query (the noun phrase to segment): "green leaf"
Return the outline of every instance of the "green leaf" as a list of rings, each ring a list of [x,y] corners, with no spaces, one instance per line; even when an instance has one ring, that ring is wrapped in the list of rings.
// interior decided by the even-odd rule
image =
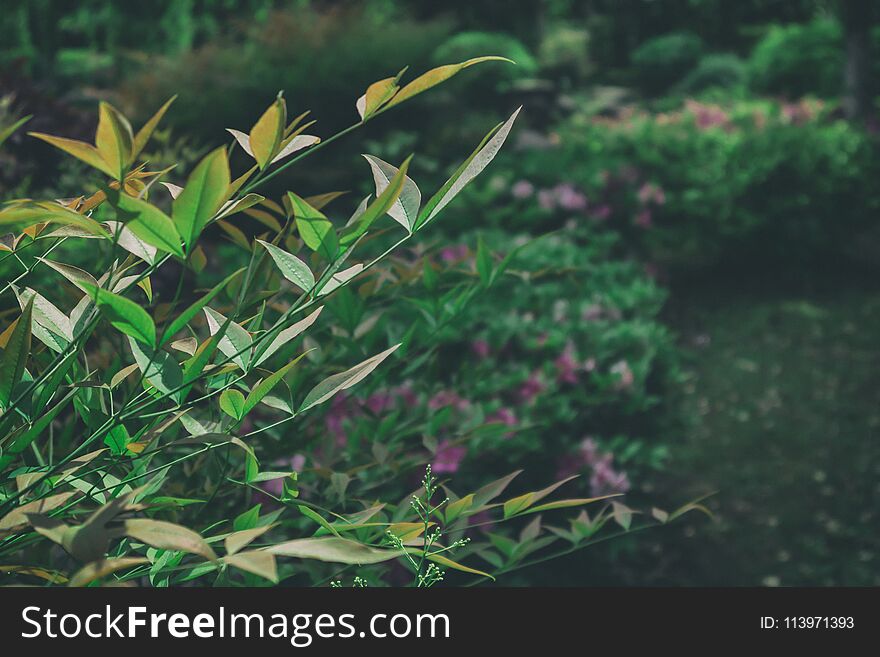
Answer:
[[[400,78],[406,69],[404,69],[396,76],[377,81],[369,86],[363,96],[358,99],[356,106],[359,114],[364,122],[368,119],[380,108],[391,99],[400,88],[398,84]]]
[[[551,510],[581,506],[615,497],[620,494],[608,495],[590,498],[582,498],[559,500],[528,508],[524,513],[537,513]]]
[[[223,561],[232,566],[264,578],[272,582],[277,584],[279,580],[277,571],[276,560],[274,555],[264,550],[254,550],[224,556]]]
[[[350,540],[334,536],[326,537],[297,539],[269,547],[266,551],[279,556],[284,556],[335,563],[367,565],[387,561],[401,556],[400,552],[396,550],[376,548]]]
[[[264,113],[251,130],[249,136],[249,144],[254,157],[260,169],[264,169],[278,152],[283,135],[286,119],[286,106],[283,98],[278,98]]]
[[[464,572],[485,577],[493,580],[494,582],[495,578],[491,574],[463,565],[437,553],[429,553],[426,558],[443,566]],[[419,551],[416,552],[418,555]]]
[[[127,445],[131,442],[131,438],[125,426],[121,424],[117,424],[106,435],[103,442],[109,447],[112,454],[117,455],[124,455],[127,451]]]
[[[247,365],[250,359],[250,349],[253,341],[249,333],[237,323],[230,320],[223,336],[220,340],[218,346],[221,352],[229,358],[243,370],[247,370]],[[202,309],[205,313],[210,332],[213,336],[227,322],[228,318],[206,306]]]
[[[0,210],[0,225],[4,232],[11,232],[20,231],[37,224],[44,222],[76,227],[90,234],[106,237],[108,236],[101,224],[90,218],[68,209],[54,202],[39,202],[27,201],[9,205]]]
[[[174,201],[172,215],[175,225],[183,239],[188,251],[192,250],[199,235],[210,220],[227,200],[230,181],[229,165],[225,148],[221,146],[204,157],[189,177],[183,190]]]
[[[267,359],[279,349],[290,342],[313,324],[323,309],[323,306],[318,308],[305,318],[285,329],[275,331],[276,335],[270,343],[268,339],[262,341],[262,346],[257,346],[255,350],[256,359],[253,366],[258,366]]]
[[[483,171],[494,158],[504,143],[522,107],[519,107],[508,120],[489,133],[484,140],[477,148],[453,174],[435,195],[428,202],[419,214],[419,218],[414,229],[420,228],[430,221],[472,180]]]
[[[143,308],[133,301],[88,283],[81,283],[102,312],[113,326],[123,333],[134,338],[152,348],[156,343],[156,329],[152,319]]]
[[[305,352],[283,367],[274,373],[270,375],[255,385],[246,398],[243,406],[242,417],[252,410],[283,378],[308,352]]]
[[[314,387],[306,396],[302,403],[298,412],[302,412],[329,399],[338,392],[349,388],[365,378],[383,361],[401,345],[398,344],[382,352],[341,373],[329,377]]]
[[[404,227],[407,231],[411,232],[416,222],[421,201],[421,193],[415,182],[409,176],[404,176],[404,181],[399,195],[387,212],[392,218]],[[376,195],[378,198],[388,186],[398,173],[398,169],[392,165],[376,157],[366,154],[362,156],[367,160],[371,167],[376,188]]]
[[[191,529],[172,523],[158,520],[137,518],[126,520],[124,524],[125,534],[136,540],[156,548],[168,550],[178,550],[202,556],[209,560],[216,560],[216,554],[200,535]]]
[[[146,563],[149,563],[148,559],[141,557],[119,557],[115,558],[102,559],[89,563],[76,572],[71,578],[68,584],[71,587],[83,587],[95,581],[103,578],[118,571]]]
[[[55,262],[45,258],[37,257],[36,259],[45,264],[59,273],[84,292],[89,292],[83,285],[85,283],[94,286],[98,285],[97,280],[88,272],[76,267],[62,263]]]
[[[224,542],[226,550],[229,554],[234,554],[251,543],[257,538],[276,526],[274,523],[269,525],[259,526],[232,532],[225,537]]]
[[[41,140],[77,158],[111,177],[116,178],[117,173],[114,170],[112,166],[103,159],[97,148],[87,143],[81,141],[53,136],[41,133],[31,132],[27,134]]]
[[[170,98],[144,125],[137,133],[134,139],[132,151],[132,157],[135,158],[142,152],[159,123],[164,116],[171,104],[177,99],[176,95]]]
[[[0,407],[6,410],[12,397],[14,388],[21,380],[24,373],[27,360],[30,353],[32,321],[32,316],[34,296],[27,303],[22,313],[16,321],[16,324],[0,358]]]
[[[15,457],[23,451],[38,437],[45,431],[55,418],[67,405],[72,400],[76,390],[72,390],[53,407],[48,411],[44,411],[28,429],[13,439],[11,443],[4,444],[2,454],[0,457],[0,468],[4,468],[15,459]]]
[[[244,416],[245,398],[242,392],[236,389],[228,388],[221,393],[219,403],[221,410],[234,419],[239,420]]]
[[[12,124],[0,130],[0,145],[1,145],[24,124],[32,118],[32,115],[28,115],[16,121]]]
[[[171,394],[183,384],[183,373],[179,364],[170,354],[163,350],[154,350],[148,347],[143,347],[136,339],[129,337],[129,345],[138,368],[143,372],[144,379],[162,393]]]
[[[184,254],[181,244],[182,239],[170,217],[156,207],[145,201],[116,192],[111,201],[120,211],[120,219],[124,221],[126,226],[134,235],[155,248],[184,258]]]
[[[300,503],[297,508],[301,513],[315,522],[328,532],[338,537],[341,537],[337,529],[322,516],[310,508]]]
[[[503,506],[505,519],[521,513],[551,493],[564,484],[574,479],[579,475],[573,475],[551,485],[539,491],[527,493],[507,501]]]
[[[471,59],[457,64],[451,64],[437,67],[423,74],[401,88],[393,98],[387,103],[386,108],[390,108],[447,80],[466,68],[483,62],[492,61],[514,62],[507,58],[496,56],[485,56]]]
[[[228,276],[188,307],[170,323],[164,332],[160,341],[159,346],[163,345],[192,320],[198,313],[203,308],[219,294],[228,284],[241,275],[245,268],[241,268]]]
[[[99,105],[99,120],[95,140],[97,151],[113,173],[113,177],[122,182],[133,158],[132,151],[134,139],[131,126],[124,116],[108,103],[102,101]]]
[[[317,210],[300,197],[292,192],[288,192],[288,197],[295,219],[296,226],[300,236],[308,248],[320,254],[331,263],[335,258],[339,248],[337,236],[332,223],[321,212]]]
[[[376,198],[354,222],[347,227],[340,237],[340,245],[346,248],[352,244],[367,231],[374,221],[389,211],[398,198],[403,188],[407,172],[412,156],[411,154],[402,164],[397,173],[385,188],[381,195]]]
[[[259,239],[255,240],[266,248],[272,258],[285,278],[296,285],[305,292],[310,292],[315,285],[314,276],[306,264],[301,260],[295,256],[274,245]]]

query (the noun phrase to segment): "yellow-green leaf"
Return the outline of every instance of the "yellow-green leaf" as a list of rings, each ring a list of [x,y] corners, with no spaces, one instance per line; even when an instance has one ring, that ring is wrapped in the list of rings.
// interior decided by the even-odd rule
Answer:
[[[221,410],[234,419],[239,420],[244,416],[245,398],[243,393],[236,389],[228,388],[221,393],[219,403]]]
[[[81,141],[48,135],[43,133],[29,132],[30,136],[37,138],[71,155],[97,169],[109,176],[116,178],[117,175],[111,165],[106,162],[96,148],[90,144]]]
[[[466,68],[486,61],[500,61],[510,63],[516,63],[507,58],[498,56],[485,56],[471,59],[460,63],[441,66],[433,69],[423,74],[401,88],[387,104],[388,109],[447,80]]]
[[[335,258],[339,248],[337,236],[332,224],[323,213],[313,207],[306,201],[292,192],[288,192],[288,197],[293,213],[298,232],[303,241],[309,249],[320,254],[331,263]]]
[[[122,182],[133,157],[132,150],[134,139],[131,127],[126,118],[111,105],[102,101],[99,106],[99,120],[95,138],[95,145],[101,157],[113,173],[113,177]]]
[[[132,156],[134,159],[142,152],[159,123],[164,116],[171,104],[177,99],[176,95],[170,98],[144,125],[137,133],[134,138]]]
[[[278,98],[264,113],[251,130],[249,136],[249,145],[260,169],[264,169],[278,153],[286,122],[286,106],[283,98]]]
[[[181,244],[182,239],[172,219],[158,208],[145,201],[119,193],[114,200],[117,207],[120,211],[120,218],[124,221],[127,228],[137,237],[148,244],[158,249],[178,256],[182,258],[184,254]]]

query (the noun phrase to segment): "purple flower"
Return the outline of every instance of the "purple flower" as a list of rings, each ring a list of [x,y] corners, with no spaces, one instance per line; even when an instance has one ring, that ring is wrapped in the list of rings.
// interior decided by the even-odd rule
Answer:
[[[574,347],[570,341],[554,363],[557,369],[557,380],[559,383],[574,384],[578,381],[577,375],[578,363],[574,353]]]
[[[598,221],[605,221],[610,217],[612,213],[612,209],[610,205],[606,204],[602,204],[592,208],[590,212],[590,216],[594,219]]]
[[[453,445],[448,439],[444,439],[438,444],[432,464],[432,469],[435,474],[451,474],[457,472],[461,462],[464,458],[467,452],[466,448],[462,446]]]
[[[481,359],[487,358],[490,354],[490,346],[486,340],[479,339],[475,340],[471,343],[471,349],[473,353]]]
[[[495,423],[510,427],[516,426],[517,422],[517,418],[513,410],[506,407],[501,407],[486,417],[486,423]],[[504,434],[504,438],[509,438],[513,436],[515,432],[508,432]]]
[[[440,251],[440,259],[447,263],[453,263],[461,261],[468,257],[469,251],[467,245],[462,244],[445,247]]]
[[[562,183],[556,186],[554,190],[557,202],[562,209],[570,211],[580,211],[586,209],[588,198],[570,183]]]
[[[450,406],[459,411],[466,411],[470,406],[470,402],[459,396],[456,392],[448,390],[443,390],[435,394],[428,402],[428,407],[433,410],[438,410]]]
[[[534,192],[534,185],[530,182],[526,180],[518,180],[511,188],[511,193],[514,198],[519,199],[524,199],[530,197]]]
[[[518,393],[521,400],[526,403],[530,403],[534,401],[535,398],[545,390],[546,386],[541,380],[538,372],[536,369],[520,387]]]
[[[553,190],[549,189],[543,189],[539,191],[537,196],[539,205],[542,209],[550,211],[554,209],[556,205],[556,197]]]
[[[387,392],[376,392],[368,397],[364,404],[369,411],[374,414],[377,415],[389,409],[393,406],[394,399],[391,393]]]

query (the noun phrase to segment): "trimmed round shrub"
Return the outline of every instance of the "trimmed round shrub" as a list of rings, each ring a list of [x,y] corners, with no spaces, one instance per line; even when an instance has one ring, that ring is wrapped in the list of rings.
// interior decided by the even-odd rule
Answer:
[[[644,92],[653,95],[662,93],[679,81],[697,64],[703,52],[703,42],[697,35],[687,32],[675,32],[651,39],[645,42],[632,53],[631,61],[635,71],[636,83]]]
[[[772,27],[754,48],[749,61],[750,86],[756,92],[796,98],[804,95],[837,96],[842,90],[844,58],[841,27],[837,22],[829,20],[817,20],[807,24],[777,25]]]
[[[745,84],[748,76],[746,65],[740,58],[732,54],[724,53],[706,55],[693,70],[685,76],[679,85],[679,90],[684,93],[693,94],[714,88],[735,89]]]

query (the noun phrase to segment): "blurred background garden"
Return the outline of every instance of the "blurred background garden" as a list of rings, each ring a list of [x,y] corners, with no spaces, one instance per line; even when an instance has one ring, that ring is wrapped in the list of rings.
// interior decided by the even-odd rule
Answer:
[[[352,92],[408,66],[414,71],[482,55],[502,55],[517,64],[478,66],[346,137],[345,148],[323,148],[306,166],[290,168],[265,188],[272,199],[288,190],[328,201],[325,214],[345,218],[374,185],[361,151],[394,163],[417,152],[410,175],[431,190],[493,124],[524,106],[504,152],[416,244],[329,301],[323,351],[373,353],[402,340],[405,357],[329,405],[313,439],[321,450],[277,453],[296,470],[327,472],[341,499],[354,472],[345,470],[349,453],[368,450],[378,463],[413,442],[430,451],[435,474],[477,485],[521,467],[530,484],[579,473],[570,486],[584,494],[624,493],[634,509],[669,509],[702,497],[713,517],[696,514],[504,577],[503,585],[880,585],[880,120],[880,6],[868,0],[484,0],[474,2],[298,0],[155,0],[139,3],[86,0],[5,0],[0,17],[0,131],[31,114],[26,129],[91,141],[98,100],[108,100],[140,124],[171,95],[178,95],[146,157],[154,170],[176,161],[180,179],[212,148],[232,140],[226,129],[249,127],[282,88],[292,115],[312,110],[311,134],[327,137],[357,120]],[[21,131],[0,149],[0,198],[61,197],[97,188],[95,173]],[[255,208],[205,235],[213,274],[247,264],[242,242],[276,220],[270,208]],[[507,269],[489,288],[472,285],[506,257]],[[66,262],[88,262],[88,252],[72,252]],[[492,536],[499,554],[515,548]]]

